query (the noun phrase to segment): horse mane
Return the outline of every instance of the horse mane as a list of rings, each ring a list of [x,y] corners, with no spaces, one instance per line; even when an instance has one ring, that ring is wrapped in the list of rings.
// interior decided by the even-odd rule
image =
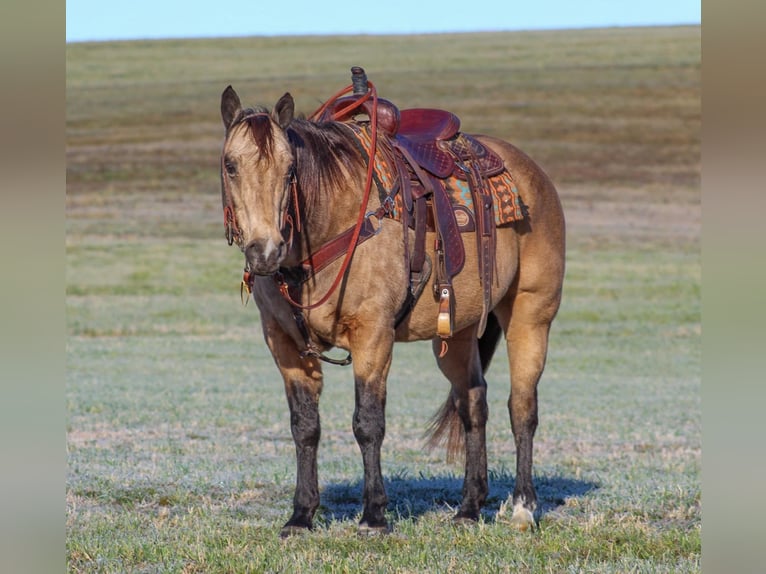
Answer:
[[[364,165],[357,143],[349,129],[336,122],[314,122],[300,118],[294,118],[284,131],[295,156],[295,170],[304,206],[308,211],[313,211],[316,205],[322,202],[324,197],[343,185],[346,179],[346,174],[355,170]],[[242,109],[231,123],[230,130],[240,123],[247,123],[251,137],[259,149],[263,160],[268,163],[272,160],[274,135],[268,108],[259,107]]]
[[[288,139],[295,155],[298,183],[305,207],[310,211],[327,195],[343,185],[346,180],[346,174],[363,166],[363,160],[354,138],[349,129],[336,122],[314,122],[302,119],[293,119],[286,131]]]
[[[269,117],[269,110],[261,105],[254,108],[246,108],[240,111],[231,124],[230,130],[240,123],[247,123],[249,127],[249,131],[254,142],[260,150],[261,156],[267,163],[271,161],[273,145],[273,134]]]

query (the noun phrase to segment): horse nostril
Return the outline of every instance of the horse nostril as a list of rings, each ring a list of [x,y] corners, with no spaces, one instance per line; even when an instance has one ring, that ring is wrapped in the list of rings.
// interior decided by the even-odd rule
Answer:
[[[247,243],[243,250],[245,259],[253,270],[257,273],[261,273],[266,274],[274,271],[286,254],[287,244],[284,240],[274,241],[270,239],[264,241],[256,239]]]
[[[257,245],[255,241],[252,241],[246,245],[244,251],[245,256],[247,260],[252,262],[257,258],[258,250]]]

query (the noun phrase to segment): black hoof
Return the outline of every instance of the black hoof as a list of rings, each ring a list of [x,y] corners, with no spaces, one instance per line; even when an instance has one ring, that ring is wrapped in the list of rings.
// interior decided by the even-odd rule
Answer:
[[[456,516],[452,520],[452,525],[459,527],[472,527],[476,525],[478,521],[469,518]]]
[[[461,511],[454,516],[452,520],[454,525],[467,525],[467,526],[476,524],[479,520],[479,513],[470,513]]]

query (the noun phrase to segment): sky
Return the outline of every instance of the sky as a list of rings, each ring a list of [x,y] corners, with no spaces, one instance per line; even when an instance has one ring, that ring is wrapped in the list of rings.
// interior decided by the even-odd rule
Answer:
[[[66,42],[172,38],[349,34],[395,34],[580,28],[600,27],[689,24],[701,24],[701,0],[530,0],[523,2],[512,0],[272,0],[226,0],[219,2],[198,2],[187,0],[131,0],[123,3],[100,0],[67,0],[66,5]]]

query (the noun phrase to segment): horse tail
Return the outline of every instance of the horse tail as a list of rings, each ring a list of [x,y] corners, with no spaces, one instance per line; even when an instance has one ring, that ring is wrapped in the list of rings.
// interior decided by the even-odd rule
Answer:
[[[446,401],[430,420],[425,433],[426,441],[426,446],[430,451],[446,442],[447,462],[454,462],[464,451],[465,434],[463,424],[456,407],[451,392]],[[499,341],[502,334],[502,329],[495,315],[491,313],[488,315],[484,334],[478,339],[480,361],[482,369],[482,373],[486,373]]]
[[[426,446],[430,451],[446,442],[447,462],[454,462],[464,451],[464,443],[465,435],[464,428],[451,393],[446,401],[430,420],[425,433],[426,441]]]

